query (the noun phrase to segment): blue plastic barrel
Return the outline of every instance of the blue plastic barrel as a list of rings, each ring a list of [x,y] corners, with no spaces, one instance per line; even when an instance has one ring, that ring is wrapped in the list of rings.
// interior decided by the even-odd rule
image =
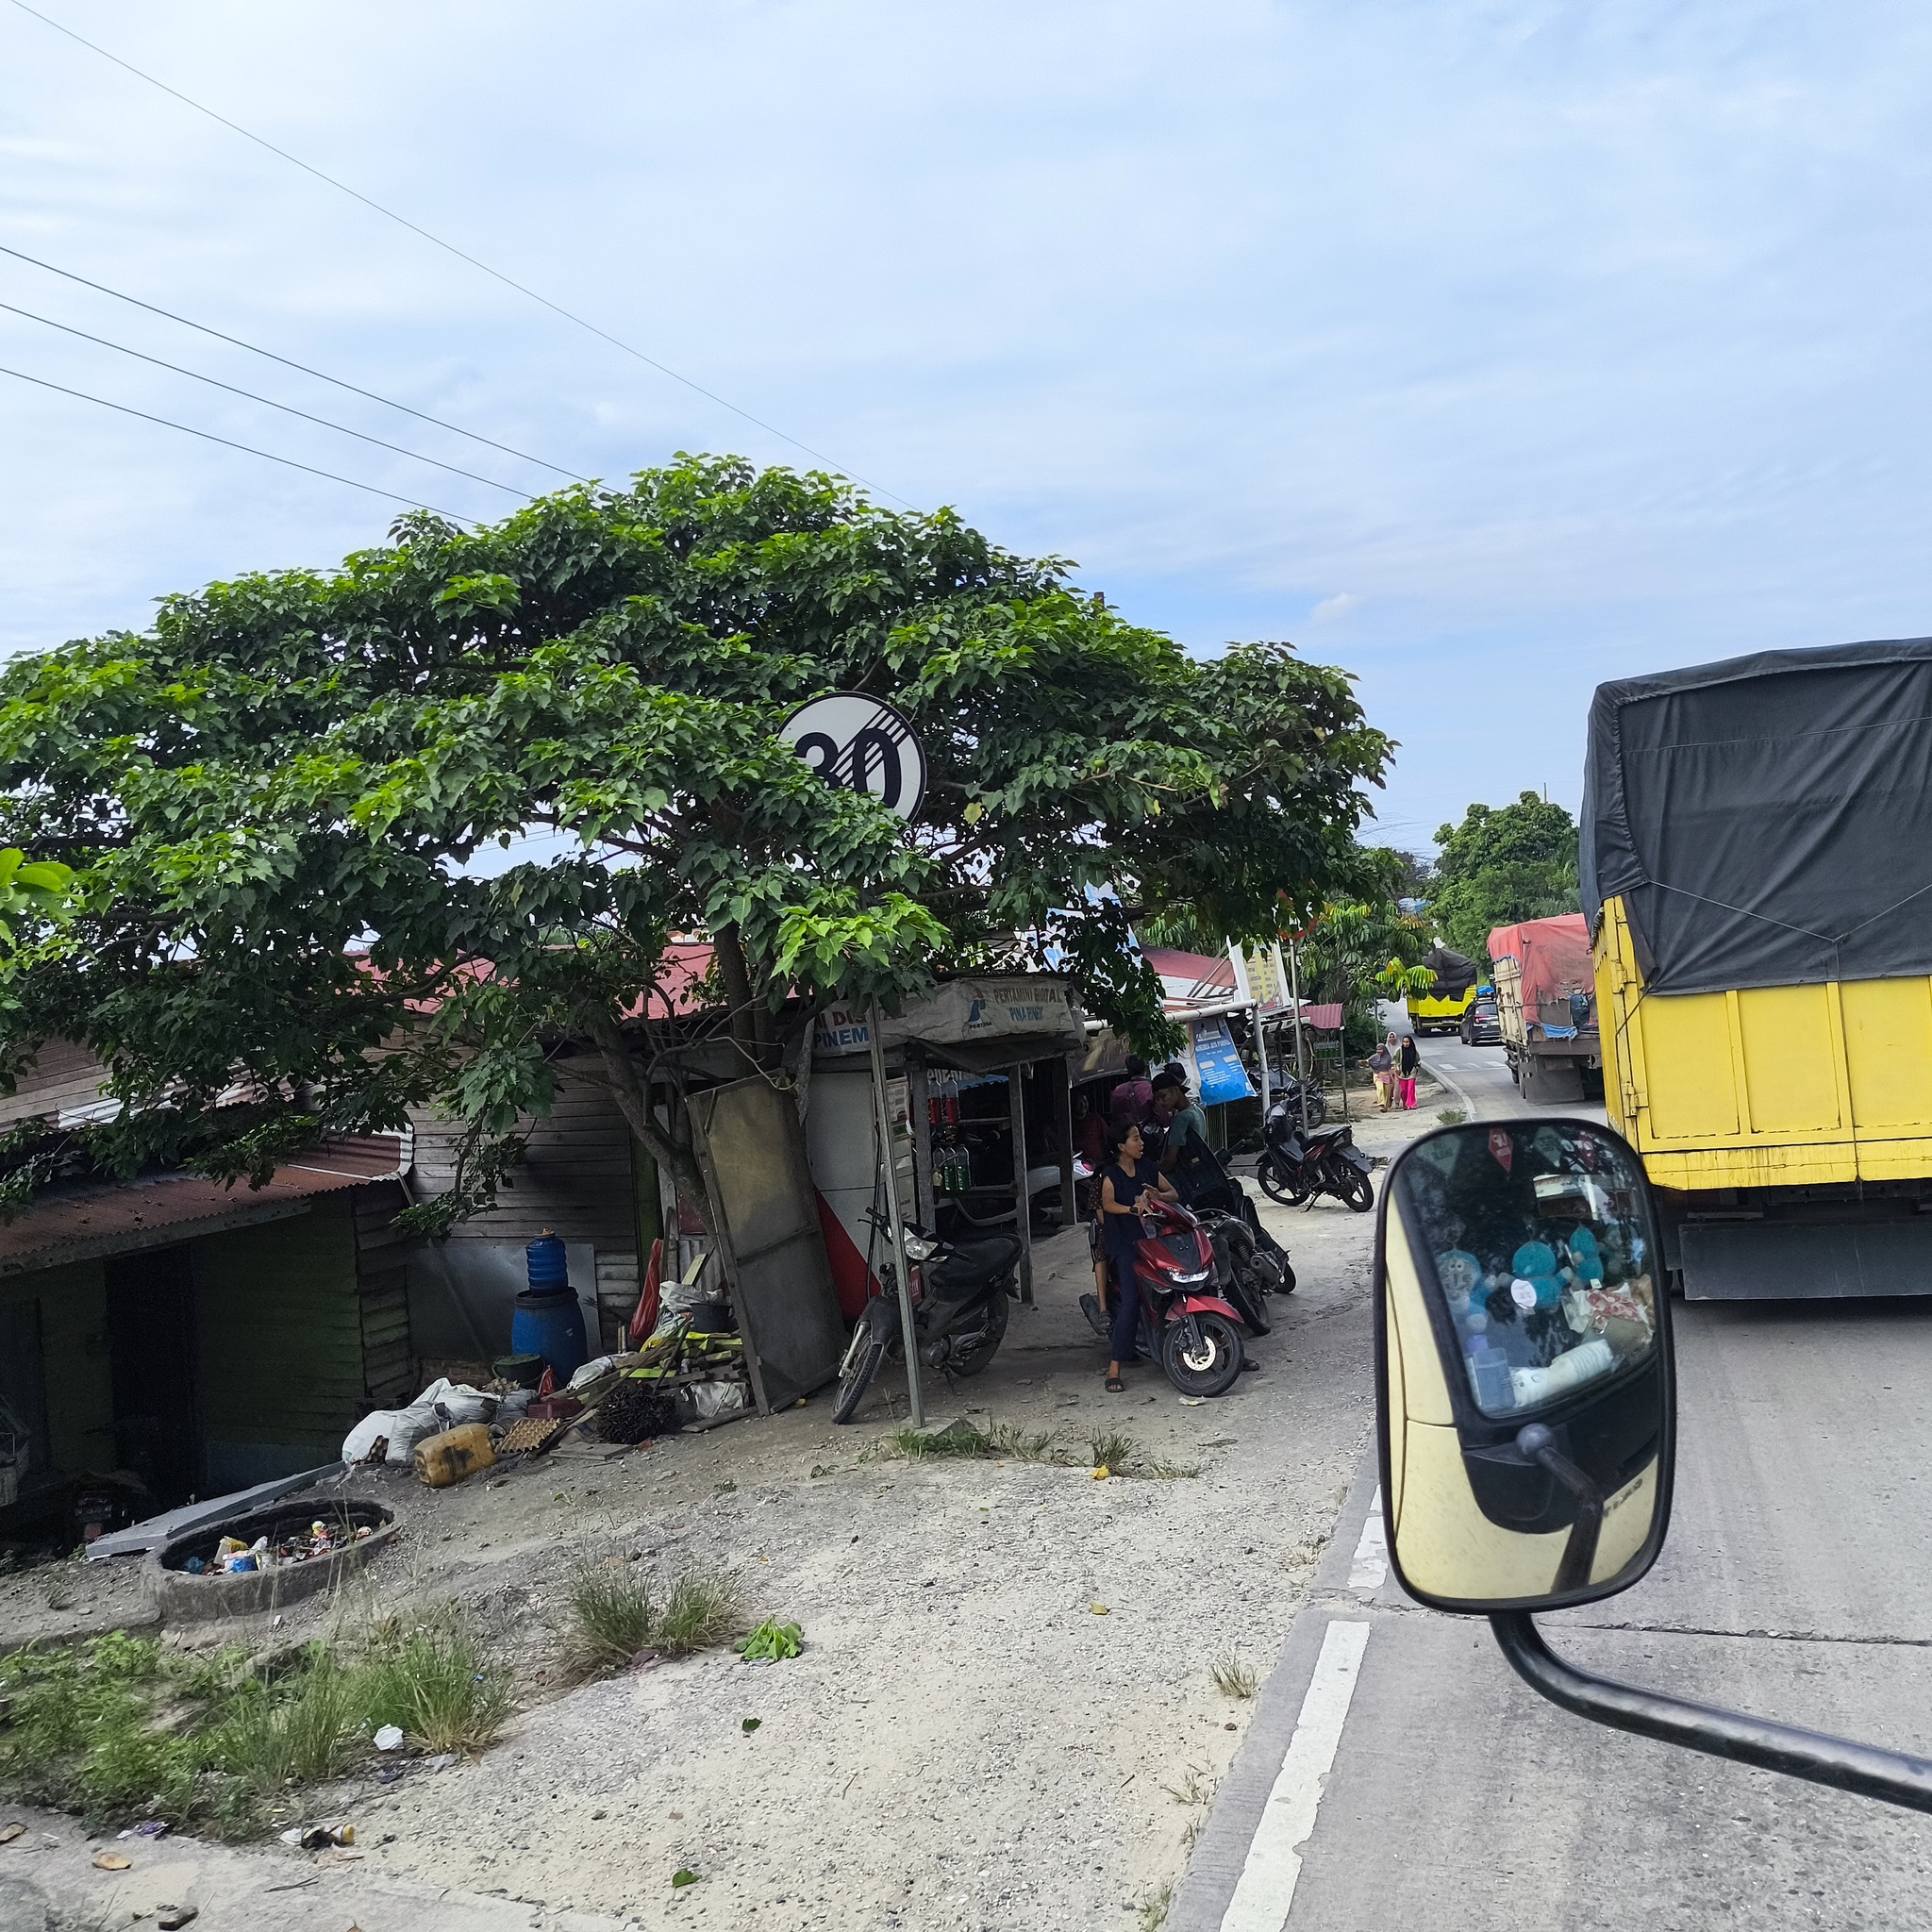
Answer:
[[[526,1265],[529,1289],[538,1291],[560,1290],[568,1286],[568,1275],[565,1241],[546,1230],[541,1236],[528,1243],[526,1250]]]
[[[516,1297],[510,1341],[511,1353],[542,1357],[561,1387],[588,1358],[587,1337],[582,1307],[567,1283],[561,1291],[526,1290]]]

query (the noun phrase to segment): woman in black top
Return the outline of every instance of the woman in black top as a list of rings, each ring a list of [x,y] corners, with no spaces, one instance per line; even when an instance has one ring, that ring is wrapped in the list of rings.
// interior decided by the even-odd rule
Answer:
[[[1134,1358],[1140,1314],[1140,1297],[1135,1274],[1134,1251],[1142,1232],[1139,1216],[1146,1194],[1176,1201],[1175,1191],[1145,1153],[1139,1124],[1129,1123],[1115,1124],[1108,1133],[1109,1161],[1101,1169],[1099,1198],[1112,1315],[1109,1335],[1110,1357],[1105,1386],[1109,1392],[1124,1392],[1123,1364]]]
[[[1420,1064],[1420,1056],[1412,1035],[1405,1035],[1401,1041],[1396,1069],[1401,1107],[1407,1111],[1416,1108],[1416,1084]]]

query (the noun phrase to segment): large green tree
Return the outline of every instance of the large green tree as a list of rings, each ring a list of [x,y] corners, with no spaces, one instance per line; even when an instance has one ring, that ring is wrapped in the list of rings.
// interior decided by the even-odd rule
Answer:
[[[319,1129],[399,1125],[409,1107],[441,1106],[469,1128],[461,1184],[425,1224],[478,1206],[518,1151],[517,1122],[551,1104],[558,1053],[585,1042],[641,1141],[695,1195],[702,1191],[677,1095],[691,1037],[712,1028],[743,1068],[780,1077],[779,1013],[789,998],[902,1001],[944,971],[1064,946],[1083,1002],[1143,1040],[1160,1034],[1158,985],[1122,948],[1128,917],[1183,907],[1231,936],[1273,934],[1279,891],[1310,910],[1349,866],[1364,781],[1378,781],[1389,741],[1366,724],[1347,676],[1259,643],[1202,661],[1068,585],[1065,564],[1009,555],[949,513],[892,514],[826,477],[690,458],[619,489],[573,489],[475,531],[418,513],[333,572],[276,571],[164,599],[154,625],[16,659],[0,674],[0,841],[75,868],[73,915],[40,931],[17,962],[0,1041],[10,1072],[52,1036],[92,1045],[125,1108],[92,1150],[125,1171],[160,1157],[256,1175]],[[800,701],[838,689],[888,697],[915,723],[931,761],[926,808],[909,831],[871,798],[826,787],[774,734]],[[681,987],[675,937],[715,941],[711,982]],[[553,850],[519,857],[530,833],[551,835]]]
[[[1497,808],[1472,803],[1459,824],[1440,826],[1436,836],[1440,850],[1429,910],[1449,946],[1480,962],[1487,958],[1488,936],[1496,925],[1578,910],[1578,827],[1566,809],[1525,790],[1514,804]]]

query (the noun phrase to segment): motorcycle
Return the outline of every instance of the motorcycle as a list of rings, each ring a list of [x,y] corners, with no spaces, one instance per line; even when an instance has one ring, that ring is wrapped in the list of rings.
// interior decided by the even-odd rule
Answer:
[[[954,1377],[977,1374],[992,1360],[1007,1328],[1009,1299],[1019,1295],[1016,1269],[1022,1247],[1016,1237],[997,1235],[958,1242],[943,1241],[909,1221],[905,1224],[909,1294],[921,1365]],[[881,1291],[869,1299],[855,1326],[840,1368],[834,1424],[850,1421],[883,1359],[904,1359],[904,1341],[894,1265],[889,1255],[877,1267]],[[868,1216],[876,1233],[889,1234],[888,1226],[876,1216]]]
[[[1184,1395],[1221,1395],[1238,1380],[1243,1362],[1241,1312],[1220,1291],[1220,1271],[1213,1241],[1200,1219],[1186,1208],[1157,1199],[1142,1220],[1143,1233],[1135,1247],[1134,1283],[1120,1285],[1116,1291],[1138,1292],[1151,1324],[1157,1352],[1170,1382]]]
[[[1291,1121],[1299,1126],[1303,1119],[1304,1084],[1291,1074],[1283,1072],[1276,1075],[1277,1085],[1274,1097],[1288,1108]],[[1327,1105],[1324,1093],[1319,1086],[1310,1084],[1306,1087],[1306,1119],[1310,1127],[1322,1126],[1326,1122]]]
[[[1271,1198],[1287,1205],[1310,1205],[1322,1193],[1333,1195],[1356,1212],[1367,1212],[1374,1200],[1369,1158],[1354,1146],[1352,1128],[1346,1124],[1303,1136],[1298,1122],[1279,1101],[1271,1107],[1264,1124],[1265,1150],[1257,1168],[1257,1178]]]
[[[1257,1335],[1267,1334],[1273,1326],[1268,1299],[1274,1293],[1293,1293],[1296,1280],[1285,1250],[1264,1247],[1241,1216],[1203,1207],[1194,1210],[1210,1240],[1214,1251],[1217,1281],[1222,1292],[1247,1327]]]

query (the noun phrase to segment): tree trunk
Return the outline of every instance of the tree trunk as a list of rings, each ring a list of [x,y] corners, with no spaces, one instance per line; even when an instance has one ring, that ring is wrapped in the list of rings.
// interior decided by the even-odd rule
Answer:
[[[741,929],[735,924],[721,925],[714,937],[715,951],[730,1010],[730,1022],[733,1038],[758,1071],[765,1071],[763,1051],[770,1035],[769,1015],[754,989],[742,944]],[[767,1024],[761,1027],[758,1021],[763,1017]]]
[[[615,1021],[608,1018],[595,1023],[591,1028],[614,1098],[628,1125],[650,1154],[670,1174],[679,1192],[703,1205],[705,1221],[715,1236],[720,1218],[688,1136],[680,1141],[674,1128],[670,1131],[656,1119],[649,1089],[625,1036]]]

